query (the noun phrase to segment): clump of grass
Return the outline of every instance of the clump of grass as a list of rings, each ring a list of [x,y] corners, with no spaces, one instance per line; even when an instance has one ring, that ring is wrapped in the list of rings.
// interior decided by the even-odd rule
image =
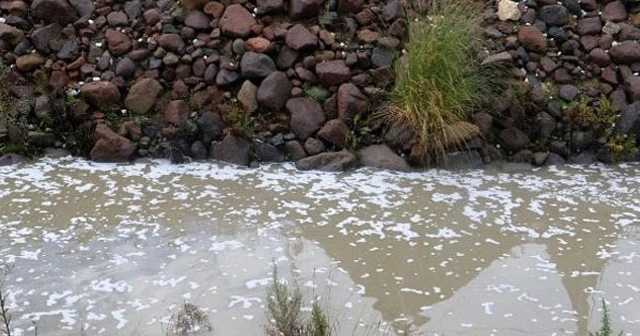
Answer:
[[[172,315],[164,333],[165,336],[183,336],[205,334],[212,331],[213,328],[209,319],[206,314],[197,306],[193,304],[184,302],[182,309]]]
[[[608,148],[614,161],[619,161],[631,158],[638,154],[638,149],[635,134],[620,133],[616,133],[611,136],[608,140],[606,145]]]
[[[480,7],[473,2],[461,0],[452,1],[429,1],[430,8],[427,16],[409,25],[406,48],[408,53],[395,62],[396,85],[391,95],[391,106],[382,112],[390,123],[399,123],[409,126],[414,132],[417,141],[426,154],[425,163],[437,163],[443,161],[448,150],[453,147],[463,146],[465,142],[478,133],[478,129],[465,122],[472,111],[496,99],[501,90],[506,87],[506,77],[498,65],[482,66],[481,61],[482,40],[477,29],[480,18],[478,14]]]
[[[614,333],[613,329],[609,310],[604,299],[602,299],[602,303],[603,311],[601,321],[602,326],[598,329],[595,333],[589,332],[589,336],[613,336],[614,334],[620,336],[624,333],[621,331],[617,334]]]
[[[607,97],[603,95],[597,101],[593,102],[589,101],[586,97],[583,97],[579,100],[564,107],[564,112],[569,121],[569,125],[575,128],[594,128],[599,134],[608,136],[612,133],[614,124],[618,114],[611,102]]]
[[[328,336],[332,335],[332,329],[329,316],[316,297],[313,302],[310,317],[305,317],[302,311],[303,305],[303,296],[297,284],[288,285],[280,281],[278,275],[277,268],[274,267],[272,283],[267,289],[267,319],[269,324],[265,329],[265,333],[269,336]]]

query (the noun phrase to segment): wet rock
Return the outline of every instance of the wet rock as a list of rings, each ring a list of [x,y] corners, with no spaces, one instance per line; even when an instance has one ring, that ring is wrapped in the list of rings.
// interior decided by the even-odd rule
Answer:
[[[301,24],[297,24],[290,29],[287,33],[285,40],[286,45],[290,48],[297,51],[304,50],[308,50],[317,48],[318,42],[318,38],[308,30],[305,26]]]
[[[622,21],[626,20],[628,15],[625,5],[622,1],[614,1],[605,5],[603,9],[601,14],[602,20],[615,22]]]
[[[293,161],[297,161],[302,159],[306,157],[307,155],[302,145],[298,141],[294,140],[292,141],[287,141],[284,146],[285,151],[288,158]]]
[[[368,109],[368,98],[353,84],[347,83],[340,86],[337,95],[337,101],[338,115],[340,119],[347,123],[350,123],[356,115],[364,116]]]
[[[105,35],[105,39],[109,50],[114,56],[118,56],[122,55],[126,53],[132,49],[132,42],[127,35],[119,31],[112,29],[107,29]]]
[[[468,150],[464,151],[460,151],[447,153],[446,158],[443,163],[442,166],[448,169],[475,169],[483,167],[484,163],[480,154],[477,150]]]
[[[343,60],[334,60],[320,63],[316,65],[316,73],[321,82],[327,87],[336,86],[349,81],[351,76],[351,72]]]
[[[282,10],[284,5],[284,1],[282,0],[257,0],[257,6],[259,14],[263,15],[265,14],[276,13]]]
[[[25,161],[27,159],[23,156],[18,154],[13,153],[10,153],[0,156],[0,167],[4,166],[15,165]]]
[[[538,53],[544,53],[547,48],[547,43],[546,39],[542,34],[539,29],[533,26],[526,26],[521,28],[518,34],[518,39],[523,46],[528,50]]]
[[[635,102],[622,109],[621,113],[616,121],[614,131],[616,133],[627,133],[633,131],[636,135],[640,135],[640,102]]]
[[[31,54],[24,55],[17,58],[15,63],[18,70],[23,71],[30,71],[34,70],[38,68],[44,64],[46,60],[43,56],[37,53],[29,53]]]
[[[589,60],[595,64],[601,67],[605,67],[607,66],[611,63],[611,59],[609,55],[609,53],[605,52],[603,49],[599,48],[595,48],[590,51],[589,56]]]
[[[125,106],[131,111],[136,114],[141,115],[148,113],[154,106],[157,98],[163,90],[162,85],[157,80],[149,78],[143,78],[131,86],[128,94],[124,101]]]
[[[272,111],[278,111],[283,108],[289,97],[291,90],[293,87],[291,83],[284,72],[275,71],[265,78],[258,88],[257,97],[258,103],[262,106]]]
[[[499,137],[502,144],[506,150],[513,152],[517,152],[528,147],[529,143],[529,139],[527,135],[519,129],[514,127],[503,129],[499,134]]]
[[[76,11],[66,0],[35,0],[31,3],[30,12],[31,16],[35,18],[41,19],[49,23],[54,22],[64,26],[78,19]]]
[[[188,13],[185,19],[185,24],[190,27],[196,30],[206,30],[212,27],[210,25],[211,20],[206,14],[198,10],[194,10]]]
[[[16,45],[24,39],[24,32],[21,30],[11,26],[5,23],[0,23],[0,39],[8,42],[12,45]]]
[[[325,116],[321,106],[314,100],[306,98],[295,98],[287,101],[286,108],[290,115],[290,128],[299,140],[305,140],[321,128],[325,121]]]
[[[321,139],[340,149],[344,148],[346,145],[350,135],[349,127],[341,120],[337,119],[332,119],[327,122],[318,132],[317,136]]]
[[[289,4],[289,15],[292,20],[298,20],[306,18],[313,17],[319,15],[322,8],[323,0],[291,0]]]
[[[252,113],[257,111],[258,107],[257,96],[257,92],[258,88],[251,81],[247,80],[242,85],[237,95],[238,100],[242,105],[247,112]]]
[[[241,62],[241,71],[243,78],[254,79],[261,79],[267,76],[276,70],[276,66],[274,62],[270,57],[266,55],[261,53],[249,52],[245,52],[242,57]]]
[[[99,162],[117,162],[128,161],[132,159],[136,149],[136,147],[134,143],[128,139],[117,134],[106,125],[101,123],[96,126],[94,136],[95,144],[90,153],[91,160]]]
[[[208,155],[208,152],[206,146],[200,141],[195,141],[191,146],[190,150],[191,156],[194,160],[201,161],[207,159]]]
[[[206,145],[204,146],[208,146],[214,141],[216,141],[222,138],[224,128],[225,124],[220,114],[212,112],[205,112],[197,121],[200,131],[199,139]]]
[[[632,101],[636,102],[640,102],[640,77],[633,76],[629,76],[631,77],[626,78],[624,82],[626,91]]]
[[[189,113],[189,108],[186,102],[182,100],[173,100],[168,103],[164,111],[164,120],[177,127],[183,127],[186,123]]]
[[[539,13],[539,17],[542,21],[548,25],[555,26],[562,26],[566,25],[569,21],[569,14],[567,8],[561,5],[549,5],[541,8]]]
[[[408,148],[414,137],[414,133],[409,126],[398,123],[393,123],[389,128],[385,134],[384,137],[385,142],[395,148],[403,149]]]
[[[310,137],[309,136],[304,143],[304,148],[308,155],[312,156],[326,151],[326,147],[322,141],[315,138]]]
[[[585,151],[585,152],[580,153],[572,156],[568,159],[568,163],[573,164],[588,165],[596,162],[597,158],[595,154],[590,152]]]
[[[81,95],[84,100],[98,109],[118,103],[120,99],[120,93],[116,85],[110,82],[104,81],[100,81],[94,82],[87,83],[82,86],[80,91]]]
[[[407,162],[385,145],[372,145],[364,148],[359,151],[358,154],[360,161],[363,166],[399,171],[410,171],[411,169]]]
[[[220,20],[219,25],[222,32],[224,34],[231,37],[246,37],[251,34],[252,30],[250,29],[257,23],[251,14],[244,6],[238,4],[234,4],[227,7]]]
[[[258,143],[255,147],[258,156],[262,162],[282,162],[286,161],[285,155],[276,147],[270,144],[266,143]]]
[[[609,51],[609,55],[614,62],[620,64],[631,64],[636,62],[640,62],[640,44],[635,41],[625,41],[620,43],[615,44]]]
[[[158,42],[161,47],[166,50],[180,54],[184,53],[185,49],[185,44],[183,40],[179,34],[170,33],[172,34],[164,34],[159,38]]]
[[[518,3],[510,0],[499,0],[498,5],[498,16],[499,20],[504,21],[512,20],[516,21],[520,19],[521,15],[520,11],[518,7]]]
[[[248,166],[249,160],[250,143],[244,139],[231,134],[229,134],[221,141],[212,143],[209,153],[211,159],[243,166]]]
[[[45,55],[51,52],[51,48],[49,46],[49,42],[59,35],[62,29],[60,25],[56,23],[53,23],[37,29],[32,32],[29,36],[34,47],[37,51]]]
[[[358,161],[355,155],[349,152],[343,151],[339,152],[322,153],[299,160],[295,164],[297,169],[302,170],[315,170],[333,172],[345,171],[354,168],[358,165]]]

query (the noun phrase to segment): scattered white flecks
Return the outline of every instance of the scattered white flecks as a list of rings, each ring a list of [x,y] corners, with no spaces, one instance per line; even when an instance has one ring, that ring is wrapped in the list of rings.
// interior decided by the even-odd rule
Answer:
[[[262,299],[261,299],[257,297],[247,297],[234,295],[230,297],[231,300],[229,304],[228,303],[228,308],[232,308],[237,305],[241,305],[242,308],[247,309],[252,307],[253,303],[259,304],[262,303]]]
[[[344,305],[344,307],[348,309],[352,309],[353,307],[353,303],[351,302],[346,302]]]
[[[120,310],[113,311],[112,310],[111,315],[118,323],[116,326],[117,329],[121,329],[125,327],[128,322],[128,320],[124,318],[124,313],[127,311],[124,309],[118,309]]]
[[[259,286],[265,287],[271,282],[272,278],[270,277],[268,278],[257,279],[246,281],[245,283],[245,287],[246,285],[247,289],[254,289],[258,287]]]
[[[157,286],[174,288],[175,287],[186,279],[186,276],[183,276],[175,278],[171,278],[165,279],[163,275],[161,280],[153,280],[152,283],[153,285]]]
[[[72,291],[68,290],[61,293],[54,292],[54,293],[49,294],[49,297],[47,298],[46,305],[50,307],[56,304],[58,300],[64,298],[69,295],[72,294]]]
[[[111,278],[107,278],[102,280],[94,280],[90,282],[89,288],[96,291],[105,292],[115,292],[122,293],[131,292],[133,288],[126,282],[122,280],[114,282],[112,282]]]
[[[484,309],[484,313],[487,315],[493,315],[493,313],[492,309],[491,309],[494,304],[493,302],[483,302],[482,305]]]

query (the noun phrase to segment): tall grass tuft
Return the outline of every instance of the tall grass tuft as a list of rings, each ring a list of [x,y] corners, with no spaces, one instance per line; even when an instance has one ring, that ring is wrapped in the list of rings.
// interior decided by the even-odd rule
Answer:
[[[7,293],[5,291],[5,284],[6,278],[11,271],[12,267],[13,266],[0,263],[0,334],[7,336],[12,336],[12,316],[10,312],[8,307],[9,305]]]
[[[390,123],[398,123],[408,126],[413,130],[419,145],[424,149],[426,164],[442,162],[449,148],[464,145],[466,141],[478,133],[478,129],[472,124],[466,122],[471,112],[495,99],[506,85],[504,73],[496,66],[483,66],[480,52],[483,48],[478,26],[482,16],[482,7],[471,1],[459,0],[432,0],[424,2],[429,4],[428,14],[411,23],[408,29],[407,54],[398,59],[395,65],[396,79],[395,88],[391,94],[391,106],[382,112]]]

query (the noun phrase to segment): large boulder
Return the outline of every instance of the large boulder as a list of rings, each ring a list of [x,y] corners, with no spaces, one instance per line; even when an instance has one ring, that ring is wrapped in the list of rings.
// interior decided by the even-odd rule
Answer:
[[[256,21],[248,10],[243,6],[238,4],[234,4],[227,7],[220,20],[219,25],[222,33],[230,37],[246,37],[250,35],[252,31],[252,26],[256,25]]]
[[[385,145],[370,145],[360,150],[358,154],[362,165],[376,168],[400,171],[410,171],[411,169],[407,162]]]
[[[286,106],[287,110],[290,114],[290,126],[291,130],[299,140],[305,140],[321,128],[325,121],[325,116],[321,106],[314,100],[306,98],[295,98],[287,101]]]
[[[156,102],[157,97],[159,96],[163,89],[162,85],[157,80],[149,78],[144,78],[132,85],[124,102],[125,106],[135,114],[145,114],[152,109]]]
[[[104,107],[118,103],[120,99],[120,93],[116,85],[107,81],[99,81],[97,82],[91,82],[84,84],[81,88],[80,92],[84,100],[98,109]]]
[[[357,157],[352,153],[345,151],[338,152],[327,152],[304,158],[295,163],[297,169],[302,170],[315,170],[331,172],[339,172],[354,168],[358,165]]]
[[[260,85],[257,92],[257,100],[260,105],[272,111],[278,111],[282,109],[289,98],[291,90],[293,86],[284,72],[275,71],[265,78]]]
[[[96,126],[94,136],[95,144],[90,153],[90,157],[93,161],[104,162],[119,162],[131,160],[135,152],[136,148],[135,144],[128,139],[117,134],[106,125],[101,123]]]
[[[76,11],[66,0],[34,0],[31,4],[30,13],[34,18],[41,19],[47,22],[55,22],[63,26],[65,26],[78,18]]]
[[[245,52],[242,57],[240,66],[242,75],[244,78],[253,79],[261,79],[266,77],[273,72],[276,71],[276,66],[274,61],[270,57],[265,54],[252,52]]]
[[[21,155],[13,153],[10,153],[0,156],[0,167],[18,164],[25,161],[25,157]]]
[[[229,133],[222,141],[212,143],[210,149],[209,154],[211,159],[243,166],[248,166],[249,160],[250,143],[244,139]]]

